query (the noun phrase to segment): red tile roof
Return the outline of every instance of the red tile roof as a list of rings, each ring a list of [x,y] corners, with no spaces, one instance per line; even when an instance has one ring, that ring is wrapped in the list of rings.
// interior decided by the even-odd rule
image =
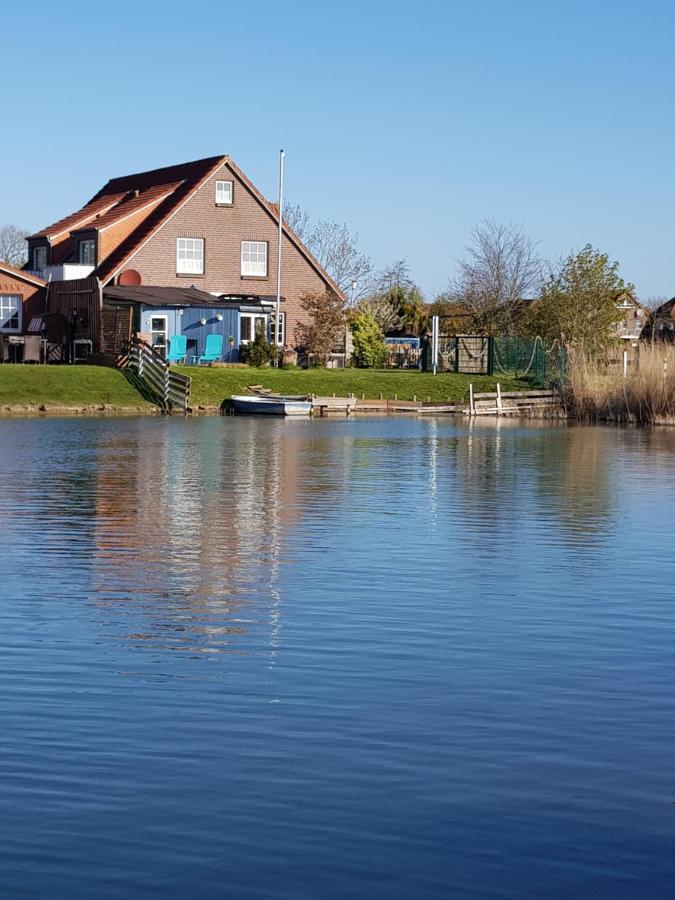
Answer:
[[[0,270],[13,277],[15,277],[36,285],[43,286],[47,283],[44,279],[28,271],[21,270],[10,264],[4,261],[0,260]]]
[[[102,215],[100,215],[77,230],[101,230],[120,221],[126,217],[141,210],[145,207],[163,200],[179,187],[182,182],[174,182],[149,188],[137,194],[133,193],[124,195],[124,199]]]
[[[118,192],[104,195],[100,194],[79,210],[29,236],[29,239],[44,237],[53,238],[58,235],[68,233],[77,228],[81,228],[97,216],[105,213],[117,203],[124,199],[126,192]]]
[[[153,187],[164,186],[172,181],[178,184],[166,198],[152,209],[147,217],[103,260],[94,274],[104,283],[108,282],[122,266],[128,257],[137,250],[160,226],[200,185],[208,177],[227,160],[227,156],[219,156],[111,180],[103,190],[119,190],[121,186],[131,190],[148,190]]]
[[[135,218],[129,234],[103,259],[93,274],[105,284],[117,274],[127,260],[212,173],[226,163],[272,218],[278,224],[278,207],[267,200],[229,157],[223,155],[111,179],[81,210],[34,234],[31,238],[50,237],[90,229],[101,230],[148,206],[148,215],[138,224]],[[284,231],[309,263],[336,292],[340,296],[345,296],[322,266],[290,228],[284,224]],[[75,241],[69,238],[52,247],[52,262],[64,261],[76,255]]]

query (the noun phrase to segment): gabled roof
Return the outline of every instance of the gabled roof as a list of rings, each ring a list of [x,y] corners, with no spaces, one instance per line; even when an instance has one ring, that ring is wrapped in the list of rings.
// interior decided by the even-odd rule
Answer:
[[[317,272],[346,303],[347,299],[344,293],[316,258],[288,225],[284,222],[283,229],[289,239]],[[257,200],[267,211],[271,217],[278,225],[279,219],[279,204],[268,201],[229,157],[227,161],[228,165]]]
[[[19,269],[12,265],[4,261],[0,261],[0,271],[9,275],[40,287],[44,286],[48,283],[40,277],[29,272]]]
[[[60,235],[68,234],[75,229],[83,227],[100,215],[106,212],[116,204],[124,199],[126,192],[118,192],[104,195],[98,195],[79,210],[67,216],[29,236],[30,240],[42,238],[54,239]]]
[[[147,241],[200,187],[213,173],[226,164],[274,222],[278,225],[279,213],[277,205],[269,202],[227,155],[221,155],[195,161],[111,179],[82,209],[35,233],[31,238],[47,238],[53,242],[55,238],[87,230],[102,230],[132,216],[128,234],[123,233],[119,243],[101,262],[93,274],[105,284],[111,281],[131,258]],[[344,294],[323,267],[287,224],[283,223],[284,233],[309,264],[338,295],[346,300]],[[66,261],[75,252],[74,241],[62,241],[52,251],[59,261]],[[145,206],[149,213],[138,224],[138,215]]]
[[[223,165],[227,159],[225,155],[114,179],[109,182],[103,190],[119,190],[124,187],[129,191],[148,191],[153,188],[164,187],[172,183],[176,186],[149,214],[101,263],[93,274],[105,283],[112,279],[123,266],[128,258],[133,255],[184,202],[189,199],[207,178]]]

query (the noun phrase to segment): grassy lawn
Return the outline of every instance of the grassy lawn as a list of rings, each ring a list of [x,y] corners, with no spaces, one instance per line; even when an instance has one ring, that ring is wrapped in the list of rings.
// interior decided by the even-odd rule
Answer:
[[[72,366],[19,365],[0,365],[0,406],[43,405],[47,407],[68,407],[109,405],[122,408],[153,408],[126,379],[121,371],[109,368],[82,365]]]
[[[532,385],[523,381],[501,377],[448,374],[434,375],[417,371],[395,370],[361,370],[357,369],[329,370],[324,369],[292,370],[194,367],[179,366],[175,369],[191,377],[191,405],[209,407],[219,405],[233,394],[245,394],[248,385],[260,384],[277,392],[291,394],[314,394],[322,396],[345,396],[352,392],[359,398],[363,393],[367,399],[378,399],[381,395],[387,399],[412,400],[414,396],[425,401],[429,398],[436,402],[461,402],[468,397],[469,382],[473,382],[476,391],[494,390],[498,379],[505,390],[526,389]]]

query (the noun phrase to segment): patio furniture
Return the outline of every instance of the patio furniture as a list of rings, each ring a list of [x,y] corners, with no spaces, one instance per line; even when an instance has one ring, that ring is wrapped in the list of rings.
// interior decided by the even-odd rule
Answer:
[[[198,358],[198,364],[204,363],[209,364],[215,362],[221,361],[222,357],[222,353],[223,339],[222,335],[214,334],[210,334],[206,336],[205,351],[203,355]]]
[[[169,363],[176,363],[185,361],[187,353],[187,337],[183,335],[175,335],[169,339],[169,351],[166,357],[166,361]]]
[[[25,335],[24,342],[23,363],[41,363],[42,360],[41,349],[42,340],[40,335]]]

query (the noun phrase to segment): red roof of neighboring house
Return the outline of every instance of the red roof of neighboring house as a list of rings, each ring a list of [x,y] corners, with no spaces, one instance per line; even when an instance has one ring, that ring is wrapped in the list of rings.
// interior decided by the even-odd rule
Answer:
[[[21,279],[37,286],[44,286],[48,283],[40,277],[29,272],[19,269],[8,263],[0,260],[0,270],[13,277]]]

